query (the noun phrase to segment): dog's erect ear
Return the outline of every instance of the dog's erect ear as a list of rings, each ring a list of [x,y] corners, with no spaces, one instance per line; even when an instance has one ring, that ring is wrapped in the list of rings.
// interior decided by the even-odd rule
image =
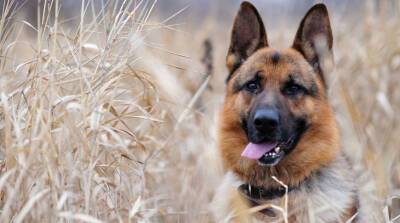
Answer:
[[[332,47],[333,43],[333,39],[328,12],[326,6],[323,4],[317,4],[310,9],[305,16],[301,22],[298,30],[293,44],[293,48],[299,51],[311,65],[318,74],[320,74],[322,80],[326,85],[323,74],[323,71],[328,71],[332,67],[333,57]]]
[[[251,3],[247,2],[243,2],[240,7],[239,11],[235,19],[232,31],[231,37],[231,41],[227,58],[227,66],[230,73],[227,81],[232,74],[241,64],[245,60],[252,54],[257,50],[268,45],[267,40],[267,36],[265,30],[264,25],[260,16],[256,9]]]

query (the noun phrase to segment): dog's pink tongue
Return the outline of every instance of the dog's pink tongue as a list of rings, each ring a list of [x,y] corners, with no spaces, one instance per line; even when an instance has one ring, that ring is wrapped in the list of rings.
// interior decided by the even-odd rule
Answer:
[[[269,143],[257,144],[249,143],[244,150],[241,155],[243,157],[249,158],[250,159],[257,160],[261,158],[264,154],[272,150],[276,145],[276,143]]]

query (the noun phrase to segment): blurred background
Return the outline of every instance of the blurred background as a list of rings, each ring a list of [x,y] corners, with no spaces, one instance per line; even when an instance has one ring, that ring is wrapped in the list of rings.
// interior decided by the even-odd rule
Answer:
[[[241,1],[233,0],[214,1],[210,0],[122,0],[118,1],[96,0],[77,1],[67,0],[0,0],[0,90],[1,96],[0,119],[0,205],[0,222],[212,222],[210,202],[224,172],[219,159],[216,141],[218,112],[224,97],[226,75],[225,58],[229,44],[232,23]],[[329,9],[334,38],[335,71],[328,75],[329,93],[342,133],[342,146],[354,162],[360,184],[361,201],[367,204],[374,222],[400,222],[400,116],[400,2],[395,0],[314,1],[276,0],[252,0],[264,20],[270,44],[279,49],[289,47],[302,17],[313,4],[324,2]]]

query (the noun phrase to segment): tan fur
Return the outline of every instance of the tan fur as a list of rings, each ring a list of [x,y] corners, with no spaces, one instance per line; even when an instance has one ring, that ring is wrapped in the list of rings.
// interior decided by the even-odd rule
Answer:
[[[325,51],[331,56],[332,36],[325,6],[315,7],[314,11],[309,11],[301,24],[294,43],[293,48],[277,51],[267,45],[266,34],[260,33],[262,22],[258,23],[254,21],[259,16],[254,7],[244,2],[235,21],[231,44],[240,43],[240,31],[235,31],[238,22],[242,27],[247,20],[240,20],[252,15],[251,26],[257,26],[257,33],[248,33],[242,34],[247,42],[250,37],[255,38],[251,43],[265,42],[264,47],[250,45],[253,52],[240,53],[240,50],[231,45],[227,58],[227,66],[231,73],[227,86],[225,101],[220,114],[219,131],[219,147],[225,167],[229,173],[217,193],[214,202],[218,206],[223,206],[222,210],[230,210],[240,206],[239,210],[243,209],[236,189],[241,183],[245,183],[264,188],[276,188],[280,186],[272,177],[276,177],[286,185],[297,189],[289,193],[288,218],[289,222],[344,222],[355,214],[357,202],[356,188],[350,165],[344,157],[340,148],[339,132],[332,109],[325,94],[326,88],[322,75],[322,70],[315,66],[314,57],[319,55],[318,49],[313,49],[311,44],[318,31],[326,32],[327,43]],[[240,154],[249,142],[245,132],[241,125],[241,115],[247,113],[254,104],[265,102],[274,99],[284,101],[292,114],[299,116],[306,117],[310,125],[309,129],[304,133],[293,151],[286,156],[277,164],[271,167],[262,166],[253,160],[242,158]],[[285,98],[281,93],[281,88],[288,79],[290,75],[295,75],[304,86],[313,86],[317,93],[313,96],[306,96],[293,100]],[[238,92],[237,87],[253,79],[256,74],[262,77],[263,97],[254,97],[250,94]],[[280,218],[272,219],[265,215],[258,213],[253,216],[259,220],[276,222]],[[239,216],[236,208],[235,214],[228,221],[240,222],[247,218]],[[282,205],[282,199],[269,201],[276,205]],[[224,216],[224,211],[220,211],[216,215],[219,220]],[[314,20],[322,16],[325,23],[321,24]],[[324,26],[313,31],[313,26]],[[272,59],[279,54],[279,60]],[[239,58],[244,55],[249,57]],[[262,40],[258,40],[259,35]]]
[[[329,167],[322,168],[320,173],[316,175],[304,186],[300,187],[299,189],[288,194],[288,203],[287,216],[288,222],[304,223],[311,222],[345,222],[355,214],[354,209],[354,202],[357,195],[355,191],[356,186],[354,180],[349,164],[342,156],[338,156]],[[248,217],[243,209],[243,204],[233,203],[231,201],[236,199],[240,199],[238,193],[231,193],[229,197],[223,196],[216,196],[212,207],[218,207],[215,212],[216,217],[218,221],[227,222],[242,222],[241,218]],[[218,194],[222,195],[222,191],[235,191],[238,186],[244,182],[232,172],[228,172],[218,190]],[[272,218],[262,214],[254,214],[250,222],[284,222],[283,215],[280,211],[275,211],[278,215]],[[266,204],[274,204],[284,208],[283,203],[285,197],[266,202]],[[232,207],[236,207],[230,218],[225,218],[227,213],[225,210],[233,211]]]
[[[309,114],[312,121],[312,126],[302,138],[295,150],[277,165],[272,168],[266,168],[259,165],[255,162],[240,158],[240,154],[248,142],[247,138],[240,125],[240,110],[249,108],[252,101],[241,94],[232,94],[232,90],[235,78],[241,75],[252,74],[254,73],[248,70],[263,68],[263,74],[271,74],[267,77],[268,83],[265,85],[276,85],[267,87],[270,89],[278,88],[281,81],[285,79],[290,70],[299,70],[305,75],[315,76],[304,60],[297,63],[284,63],[284,57],[289,61],[294,61],[300,57],[299,53],[291,49],[280,52],[282,62],[273,66],[269,63],[264,62],[275,50],[266,48],[259,51],[245,62],[239,72],[233,76],[232,80],[229,84],[224,106],[220,116],[220,132],[219,137],[221,153],[226,167],[233,170],[246,181],[252,184],[266,187],[277,186],[275,182],[269,179],[273,175],[277,177],[286,184],[290,186],[296,186],[307,176],[312,172],[331,162],[339,152],[339,135],[335,120],[331,109],[324,95],[323,85],[318,81],[321,94],[319,98],[315,99],[308,98],[301,102],[292,105],[292,111]]]

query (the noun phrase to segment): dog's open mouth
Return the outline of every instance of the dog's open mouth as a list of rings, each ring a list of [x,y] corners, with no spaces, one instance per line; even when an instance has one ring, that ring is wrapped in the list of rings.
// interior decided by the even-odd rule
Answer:
[[[240,156],[245,157],[254,160],[258,160],[259,165],[264,165],[271,166],[276,165],[281,159],[283,157],[284,153],[283,149],[281,149],[281,144],[279,143],[273,142],[275,143],[263,143],[259,144],[249,143],[244,150]]]
[[[278,142],[260,143],[258,144],[250,142],[243,151],[241,156],[253,160],[257,160],[258,164],[262,166],[274,166],[279,163],[285,155],[289,153],[296,145],[300,135],[293,135],[287,139],[289,140]]]
[[[278,144],[277,146],[272,149],[272,150],[267,152],[261,156],[258,160],[258,162],[260,165],[273,166],[277,164],[283,157],[285,152],[284,151]]]

